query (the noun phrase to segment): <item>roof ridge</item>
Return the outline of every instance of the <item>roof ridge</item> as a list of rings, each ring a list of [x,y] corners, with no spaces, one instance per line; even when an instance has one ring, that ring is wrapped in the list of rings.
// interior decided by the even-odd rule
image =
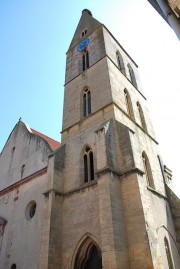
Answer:
[[[43,135],[43,136],[47,136],[46,137],[51,139],[59,143],[60,143],[60,142],[49,136],[44,134],[44,133],[38,131],[30,127],[31,131],[32,129],[32,134],[34,130],[36,132]]]
[[[59,146],[60,148],[61,143],[58,141],[38,131],[32,128],[30,128],[33,134],[37,135],[43,139],[46,140],[46,141],[49,145],[52,150],[55,151]]]

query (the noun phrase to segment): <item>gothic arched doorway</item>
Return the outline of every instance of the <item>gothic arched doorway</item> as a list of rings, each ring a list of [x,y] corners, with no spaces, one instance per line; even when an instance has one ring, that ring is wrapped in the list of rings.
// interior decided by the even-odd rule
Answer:
[[[99,249],[93,241],[89,238],[87,238],[82,244],[76,256],[74,269],[102,269],[102,257]]]

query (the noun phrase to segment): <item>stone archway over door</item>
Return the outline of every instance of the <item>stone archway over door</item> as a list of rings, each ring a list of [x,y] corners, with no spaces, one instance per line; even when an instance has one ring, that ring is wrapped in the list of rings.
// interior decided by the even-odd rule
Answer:
[[[100,252],[98,248],[93,242],[89,240],[85,240],[85,241],[81,246],[76,256],[75,265],[74,269],[102,269],[102,257]]]

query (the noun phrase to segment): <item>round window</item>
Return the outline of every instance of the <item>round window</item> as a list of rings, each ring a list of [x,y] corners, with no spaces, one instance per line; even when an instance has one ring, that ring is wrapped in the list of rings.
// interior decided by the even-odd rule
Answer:
[[[16,269],[16,267],[17,269],[16,264],[12,264],[11,267],[11,269]]]
[[[34,201],[32,201],[27,205],[25,213],[27,219],[30,220],[35,215],[36,209],[36,202]]]

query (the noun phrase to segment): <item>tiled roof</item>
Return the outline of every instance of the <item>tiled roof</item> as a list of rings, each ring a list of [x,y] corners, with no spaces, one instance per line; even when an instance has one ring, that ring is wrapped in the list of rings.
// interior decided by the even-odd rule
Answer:
[[[60,148],[61,143],[43,134],[31,128],[30,128],[33,134],[35,134],[39,136],[48,142],[49,145],[52,150],[55,151],[59,146]]]

